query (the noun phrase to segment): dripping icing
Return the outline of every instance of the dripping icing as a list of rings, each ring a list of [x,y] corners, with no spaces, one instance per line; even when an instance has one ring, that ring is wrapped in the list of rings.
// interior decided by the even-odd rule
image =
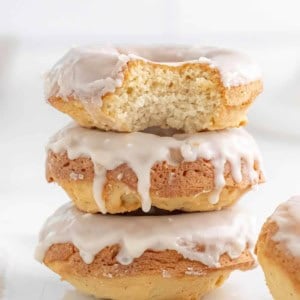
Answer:
[[[86,129],[72,123],[60,131],[50,139],[47,149],[57,153],[66,152],[70,160],[81,156],[91,158],[94,165],[95,174],[93,186],[94,198],[101,212],[106,213],[105,203],[102,198],[102,191],[105,180],[106,170],[112,170],[125,162],[135,173],[138,179],[138,191],[141,197],[143,211],[148,212],[152,206],[149,192],[150,184],[150,171],[155,162],[164,161],[174,165],[178,164],[178,158],[172,150],[178,149],[181,160],[192,161],[202,158],[211,162],[214,167],[214,188],[210,201],[213,205],[219,201],[219,195],[225,184],[224,167],[227,161],[230,165],[233,178],[238,184],[242,179],[241,159],[245,160],[252,185],[258,183],[259,176],[254,167],[255,160],[262,166],[260,154],[254,139],[242,128],[236,128],[219,131],[190,134],[180,134],[176,133],[170,136],[165,136],[164,131],[158,136],[157,129],[153,129],[156,134],[140,132],[128,133],[103,132],[98,130]]]
[[[108,215],[83,213],[76,209],[72,204],[68,203],[60,208],[46,221],[39,235],[39,241],[36,251],[36,258],[42,262],[46,252],[55,243],[71,243],[78,248],[81,258],[88,264],[92,263],[96,254],[107,246],[119,245],[120,249],[116,259],[120,264],[130,264],[135,258],[139,257],[148,249],[160,251],[168,250],[174,250],[183,255],[187,259],[199,261],[211,267],[219,267],[220,256],[226,253],[233,259],[237,259],[246,248],[252,249],[253,243],[253,219],[238,205],[221,211],[201,213],[176,214],[148,216]],[[197,244],[204,246],[203,251],[196,251]]]

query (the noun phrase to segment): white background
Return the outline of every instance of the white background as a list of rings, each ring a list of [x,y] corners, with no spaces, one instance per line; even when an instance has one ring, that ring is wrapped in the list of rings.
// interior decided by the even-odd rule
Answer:
[[[229,0],[225,1],[213,0],[208,1],[190,0],[153,0],[149,1],[129,0],[125,1],[119,0],[111,0],[107,1],[95,0],[84,1],[80,0],[46,0],[42,1],[32,0],[15,0],[5,1],[1,0],[0,34],[16,34],[20,36],[70,35],[92,35],[99,36],[104,35],[113,36],[128,35],[133,36],[137,35],[148,36],[169,34],[180,35],[194,35],[199,36],[199,32],[218,32],[222,31],[233,32],[249,31],[253,32],[272,31],[278,31],[283,32],[300,30],[299,17],[299,1],[295,0],[280,1],[276,0],[253,0],[249,1]]]
[[[27,299],[87,299],[73,291],[68,284],[59,282],[58,277],[32,259],[38,231],[43,221],[56,207],[69,200],[63,191],[54,185],[46,184],[44,177],[44,146],[49,136],[68,122],[68,118],[45,103],[42,86],[42,74],[50,66],[72,45],[109,42],[130,43],[182,43],[219,45],[241,49],[253,56],[261,65],[264,73],[265,91],[258,99],[251,110],[249,129],[256,138],[264,156],[268,182],[248,195],[241,201],[258,219],[257,231],[265,219],[279,203],[300,191],[299,169],[300,164],[300,40],[299,1],[233,1],[195,1],[173,0],[133,1],[115,1],[52,0],[42,1],[0,0],[0,192],[0,298],[12,300]],[[236,272],[224,287],[205,299],[229,300],[271,299],[265,286],[262,271],[258,269],[245,273]]]

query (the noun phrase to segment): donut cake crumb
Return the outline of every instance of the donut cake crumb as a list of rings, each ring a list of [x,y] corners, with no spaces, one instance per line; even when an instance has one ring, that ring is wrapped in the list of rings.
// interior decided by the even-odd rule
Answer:
[[[46,88],[46,96],[50,104],[59,110],[69,115],[83,127],[96,127],[103,130],[111,130],[125,132],[140,131],[153,126],[160,126],[166,128],[176,128],[190,133],[205,130],[215,130],[246,125],[247,120],[246,114],[250,105],[262,90],[262,82],[260,78],[260,72],[255,64],[247,57],[233,51],[215,48],[195,47],[192,51],[184,48],[180,49],[159,49],[164,54],[160,56],[153,54],[159,50],[154,47],[146,52],[139,49],[127,51],[123,49],[109,49],[101,48],[76,48],[71,50],[47,75],[45,84]],[[91,62],[100,68],[104,66],[109,74],[94,71],[91,66]],[[68,74],[74,74],[70,78]]]

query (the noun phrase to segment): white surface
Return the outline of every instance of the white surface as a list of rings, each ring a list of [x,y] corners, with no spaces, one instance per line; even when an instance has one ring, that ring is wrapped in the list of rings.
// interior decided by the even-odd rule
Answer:
[[[31,299],[51,300],[56,299],[79,300],[90,299],[74,292],[71,286],[60,281],[58,277],[33,259],[33,254],[39,229],[46,217],[52,213],[54,209],[69,199],[58,186],[46,184],[44,177],[44,146],[49,136],[68,122],[68,118],[43,102],[41,73],[61,55],[63,47],[52,45],[51,51],[43,42],[27,45],[19,44],[17,55],[5,80],[6,84],[0,83],[0,164],[1,168],[0,177],[0,278],[0,298],[8,300]],[[300,192],[299,179],[300,155],[300,144],[299,139],[289,139],[285,136],[279,137],[274,134],[267,136],[255,130],[252,132],[261,148],[267,172],[268,182],[256,191],[250,193],[242,200],[243,204],[249,207],[249,213],[254,213],[258,219],[257,231],[265,218],[272,213],[277,204],[284,201],[292,195]],[[264,300],[271,299],[265,285],[261,270],[257,269],[245,273],[235,272],[227,283],[220,289],[208,296],[205,300],[251,300],[255,299]],[[262,59],[270,54],[251,50],[263,63],[267,74],[267,81],[266,92],[271,94],[272,89],[279,79],[270,80],[277,69],[273,62]],[[265,100],[272,104],[272,100],[262,95],[252,109],[253,115],[259,112]],[[286,57],[290,57],[288,50],[282,50]],[[269,115],[273,114],[272,106],[269,106]],[[256,128],[257,122],[253,122],[251,128]],[[291,83],[293,78],[291,73],[289,78]],[[291,67],[294,61],[288,61]],[[286,65],[281,61],[281,68]],[[275,59],[275,54],[270,57]]]

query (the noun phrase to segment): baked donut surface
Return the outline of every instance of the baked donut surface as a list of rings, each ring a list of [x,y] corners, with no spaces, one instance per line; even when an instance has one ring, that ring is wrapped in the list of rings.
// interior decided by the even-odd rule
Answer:
[[[101,251],[97,254],[93,263],[89,264],[84,263],[79,254],[77,249],[71,244],[54,244],[47,252],[44,261],[45,265],[61,276],[62,279],[68,281],[79,290],[87,294],[103,299],[146,299],[168,299],[197,300],[209,292],[221,286],[229,276],[232,271],[237,270],[245,271],[253,268],[254,264],[254,260],[251,254],[248,250],[244,251],[238,259],[230,259],[227,255],[223,255],[220,259],[220,267],[216,268],[208,267],[199,262],[186,259],[175,251],[169,250],[157,252],[149,250],[145,252],[131,264],[124,266],[117,262],[115,258],[118,252],[118,246],[108,247]]]
[[[246,212],[236,207],[218,212],[210,213],[175,214],[145,216],[133,215],[120,216],[94,215],[80,212],[69,204],[60,208],[48,219],[40,233],[39,242],[36,252],[36,257],[64,279],[74,285],[77,289],[100,298],[117,299],[197,299],[222,284],[233,270],[247,270],[254,267],[254,260],[250,251],[253,244],[253,235],[251,222]]]
[[[94,130],[83,129],[77,126],[65,128],[49,141],[46,167],[46,177],[49,182],[57,182],[68,194],[80,210],[93,213],[99,212],[120,213],[132,211],[142,208],[147,211],[153,206],[166,210],[203,211],[218,210],[234,203],[255,184],[262,183],[264,179],[261,169],[262,165],[260,155],[253,139],[242,129],[233,129],[222,132],[199,133],[192,135],[179,134],[167,136],[160,136],[148,133],[129,133],[131,134],[101,132]]]
[[[300,207],[300,196],[295,196],[278,207],[273,214],[265,223],[261,231],[255,250],[260,264],[264,272],[267,284],[274,299],[279,300],[283,299],[288,300],[293,300],[300,299],[300,219],[299,215]]]
[[[47,74],[45,81],[45,92],[48,102],[57,109],[69,115],[81,125],[85,127],[96,127],[103,130],[129,132],[140,131],[153,126],[178,129],[188,132],[196,132],[204,130],[214,130],[245,125],[247,121],[246,113],[249,107],[262,89],[261,75],[258,66],[248,57],[240,53],[229,50],[209,47],[172,47],[136,48],[83,47],[71,49]]]

